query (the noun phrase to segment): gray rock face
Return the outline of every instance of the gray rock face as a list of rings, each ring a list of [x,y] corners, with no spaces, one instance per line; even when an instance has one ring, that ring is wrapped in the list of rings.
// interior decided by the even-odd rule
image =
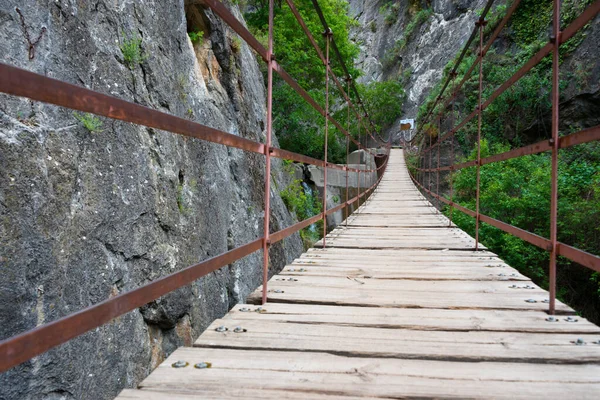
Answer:
[[[482,7],[486,0],[467,0],[453,1],[435,0],[430,3],[433,13],[426,22],[417,27],[399,54],[398,61],[384,69],[383,61],[392,50],[397,40],[402,39],[407,25],[412,20],[408,11],[409,2],[397,2],[399,8],[394,23],[388,24],[385,20],[386,13],[379,10],[385,1],[350,0],[350,15],[356,19],[360,25],[352,31],[352,38],[359,44],[361,51],[356,65],[364,71],[364,76],[358,78],[360,82],[380,81],[390,77],[401,76],[405,73],[408,78],[404,79],[404,85],[407,96],[403,109],[403,118],[415,118],[418,108],[429,92],[441,78],[445,66],[463,46],[473,29],[474,10]],[[399,121],[389,131],[398,132]]]
[[[61,317],[263,236],[264,156],[104,118],[98,133],[88,132],[70,110],[0,94],[0,330],[3,339]],[[0,0],[0,61],[131,101],[254,140],[264,140],[265,94],[263,79],[253,53],[222,21],[195,1],[156,2],[118,1],[75,2],[63,0],[42,3]],[[179,345],[190,345],[200,332],[261,283],[262,257],[258,251],[160,299],[8,371],[0,376],[0,399],[112,399],[123,387],[133,387]],[[297,233],[271,249],[272,273],[301,253],[302,243]],[[271,194],[273,232],[294,223],[275,189]],[[128,62],[120,47],[138,37],[141,62]],[[29,59],[26,31],[34,41],[44,27],[45,31],[36,47],[33,59]],[[187,33],[187,27],[205,32],[203,43],[192,44]],[[274,160],[271,178],[285,187],[280,161]],[[23,25],[16,6],[24,17]]]

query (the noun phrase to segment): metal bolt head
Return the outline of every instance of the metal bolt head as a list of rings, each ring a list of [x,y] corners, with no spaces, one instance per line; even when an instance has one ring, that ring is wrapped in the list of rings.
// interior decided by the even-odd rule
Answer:
[[[294,268],[290,268],[289,271],[291,272],[295,272],[295,269]]]
[[[180,360],[172,364],[172,367],[175,368],[183,368],[188,366],[189,364],[188,362]]]
[[[194,368],[199,369],[205,369],[210,368],[212,367],[212,363],[206,362],[201,362],[194,365]]]
[[[530,303],[537,303],[537,301],[533,299],[528,299],[526,300],[525,301],[525,302]]]
[[[216,328],[215,327],[215,331],[220,332],[224,332],[228,330],[229,329],[224,326],[220,326]]]
[[[256,311],[254,312],[263,313],[267,311],[261,307],[259,307],[253,311]]]
[[[247,329],[245,329],[239,326],[236,326],[233,331],[235,333],[242,333],[247,332]]]
[[[585,341],[581,338],[578,338],[577,340],[573,342],[574,344],[578,345],[582,346],[580,345],[585,345]]]
[[[570,322],[575,323],[573,322],[578,322],[578,319],[570,316],[566,318],[565,319],[566,322]]]
[[[250,312],[251,310],[252,309],[245,307],[243,307],[238,310],[241,312]]]
[[[591,342],[594,344],[600,345],[600,340],[598,340],[596,341]]]
[[[558,322],[558,319],[557,318],[553,316],[550,316],[546,318],[546,321],[551,322]]]
[[[511,285],[508,287],[513,289],[518,287],[516,286],[518,285],[513,285],[515,284]]]
[[[542,303],[549,303],[550,302],[549,299],[546,299],[542,300]]]

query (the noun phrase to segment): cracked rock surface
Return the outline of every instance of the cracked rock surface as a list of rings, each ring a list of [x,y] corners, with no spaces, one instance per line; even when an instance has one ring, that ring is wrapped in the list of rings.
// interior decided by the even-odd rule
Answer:
[[[263,224],[264,156],[102,117],[101,126],[94,134],[86,129],[70,110],[0,93],[0,340],[36,327],[262,237]],[[0,0],[0,61],[201,123],[252,140],[263,141],[266,119],[264,82],[254,55],[219,19],[197,1],[110,1],[76,2],[64,0],[33,2]],[[0,399],[111,399],[125,387],[134,387],[177,346],[188,345],[216,318],[220,317],[262,283],[262,255],[259,251],[129,313],[0,375]],[[277,192],[289,179],[275,158],[272,171],[271,230],[276,231],[294,222]],[[271,273],[280,269],[303,251],[297,234],[271,247]],[[129,63],[120,48],[133,38],[140,38],[140,63]],[[192,44],[187,34],[188,24],[203,32],[204,40]],[[30,60],[26,33],[34,40],[46,28]]]

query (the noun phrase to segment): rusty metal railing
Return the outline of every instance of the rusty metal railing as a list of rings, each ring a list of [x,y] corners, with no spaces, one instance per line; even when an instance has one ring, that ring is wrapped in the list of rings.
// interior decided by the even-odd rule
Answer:
[[[269,266],[269,247],[319,220],[324,219],[323,243],[325,247],[326,221],[328,215],[346,208],[346,220],[350,206],[372,193],[377,186],[386,169],[390,145],[375,138],[372,133],[373,126],[355,88],[357,98],[365,113],[362,117],[349,97],[344,91],[329,65],[329,44],[333,46],[347,75],[348,91],[352,80],[349,75],[333,39],[333,35],[319,9],[318,12],[324,24],[327,48],[325,59],[307,28],[305,31],[326,67],[326,98],[329,96],[329,76],[338,85],[349,108],[354,110],[360,123],[358,141],[350,133],[350,116],[348,112],[348,131],[330,115],[328,99],[324,109],[275,61],[273,46],[273,29],[274,9],[273,0],[269,0],[269,26],[268,49],[264,47],[222,3],[216,0],[205,0],[205,4],[231,27],[267,64],[267,112],[266,139],[264,144],[234,135],[185,119],[5,64],[0,64],[0,92],[166,131],[265,155],[265,189],[264,230],[263,237],[197,264],[193,265],[144,285],[7,339],[0,342],[0,373],[49,350],[136,308],[148,303],[222,267],[262,249],[263,253],[263,286],[262,301],[266,303]],[[306,101],[325,118],[327,136],[329,122],[346,136],[347,146],[351,140],[361,149],[380,161],[370,169],[350,168],[346,158],[346,165],[333,164],[327,161],[327,137],[325,141],[325,160],[320,160],[272,146],[272,92],[274,71]],[[271,157],[291,160],[324,168],[325,189],[322,213],[274,233],[270,233],[270,179]],[[357,174],[359,187],[357,195],[328,210],[326,200],[326,178],[328,169],[336,169]],[[383,155],[361,144],[360,125],[364,126],[365,134],[385,145]],[[365,173],[376,174],[377,179],[367,183]],[[299,24],[306,28],[299,14],[295,11]],[[361,171],[365,182],[361,193],[360,178]],[[289,7],[295,12],[294,4],[288,0]],[[345,186],[348,194],[348,179]]]
[[[486,24],[485,18],[494,0],[489,0],[471,35],[423,122],[438,121],[450,109],[450,121],[452,128],[443,135],[439,134],[436,143],[432,143],[432,138],[429,134],[429,145],[425,150],[420,150],[419,159],[420,167],[412,166],[419,176],[411,176],[412,180],[425,192],[434,198],[450,206],[450,226],[452,219],[452,210],[456,209],[475,218],[475,251],[480,243],[479,232],[480,222],[484,222],[517,237],[550,253],[549,272],[549,313],[554,315],[556,294],[556,257],[561,256],[590,269],[600,272],[600,257],[557,241],[558,168],[558,154],[560,149],[594,141],[600,140],[600,126],[585,129],[559,138],[559,47],[572,37],[600,12],[600,0],[596,1],[590,5],[561,32],[560,25],[560,0],[553,0],[552,34],[549,42],[528,60],[522,67],[500,86],[484,102],[482,98],[483,88],[483,71],[482,66],[484,57],[519,5],[520,0],[514,0],[510,7],[484,46],[484,28]],[[480,213],[480,169],[483,165],[547,151],[552,152],[551,171],[550,238],[546,238],[490,217]],[[483,158],[481,156],[481,132],[483,112],[491,103],[520,79],[550,53],[552,57],[552,134],[551,139]],[[453,201],[452,172],[468,167],[476,167],[476,210],[471,210]],[[454,103],[463,85],[469,78],[477,65],[479,65],[478,106],[456,126],[454,122]],[[466,126],[477,115],[477,156],[475,160],[454,164],[454,151],[453,136]],[[444,92],[457,77],[456,71],[471,44],[479,36],[476,58],[462,79],[444,99]],[[450,199],[441,196],[439,190],[439,175],[441,171],[450,171]],[[440,166],[439,154],[441,146],[448,141],[451,147],[450,165]],[[432,167],[432,152],[437,148],[438,158],[436,167]],[[432,190],[431,175],[436,172],[436,191]],[[423,165],[428,153],[429,157],[427,168]],[[437,104],[441,104],[439,112],[435,112]],[[425,172],[429,184],[425,187]]]

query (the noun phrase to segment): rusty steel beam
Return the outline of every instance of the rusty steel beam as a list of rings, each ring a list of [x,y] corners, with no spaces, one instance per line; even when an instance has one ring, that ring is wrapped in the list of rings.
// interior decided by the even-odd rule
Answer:
[[[494,31],[491,37],[487,41],[483,51],[483,57],[488,52],[493,43],[499,35],[520,3],[520,0],[515,0],[507,11],[504,17]],[[449,103],[455,99],[460,91],[465,82],[469,79],[474,69],[479,63],[482,57],[478,55],[477,57],[463,77],[460,83],[454,88],[452,93],[444,103],[440,112],[442,115]]]
[[[269,55],[267,50],[250,32],[225,6],[220,0],[203,0],[204,3],[228,25],[251,47],[258,53],[265,62],[269,62]]]
[[[551,140],[543,140],[543,141],[487,157],[481,159],[481,165],[504,161],[522,156],[536,154],[552,150]],[[600,140],[600,126],[596,126],[574,133],[560,137],[558,141],[560,149],[566,148],[585,143]],[[450,166],[440,167],[439,171],[450,170],[458,170],[476,165],[476,160],[455,164]],[[414,169],[421,171],[428,171],[427,169],[419,168]]]
[[[175,133],[256,153],[264,154],[264,145],[260,143],[231,134],[191,121],[107,95],[41,75],[15,67],[0,63],[0,91],[9,94],[89,113]]]
[[[278,242],[290,236],[294,233],[311,225],[322,219],[323,217],[322,213],[318,214],[318,215],[308,218],[293,225],[287,228],[281,230],[275,233],[271,234],[271,244]]]
[[[600,140],[600,125],[594,127],[588,128],[578,132],[568,135],[559,138],[559,148],[565,148],[577,145],[594,141]]]
[[[559,55],[560,36],[561,34],[560,27],[560,0],[553,0],[553,30],[551,41],[553,43],[552,58],[552,92],[551,96],[552,108],[551,128],[552,136],[550,143],[552,152],[551,157],[551,180],[550,217],[550,241],[549,276],[549,315],[555,314],[556,290],[556,268],[557,246],[558,190],[558,164],[559,142]]]
[[[476,26],[473,30],[470,36],[462,50],[460,55],[455,64],[444,84],[433,105],[423,119],[424,123],[420,125],[423,126],[428,121],[430,116],[441,99],[453,76],[455,75],[457,70],[468,50],[471,44],[476,37],[478,30]],[[481,14],[481,19],[484,19],[492,5],[494,0],[488,0],[484,9]]]
[[[494,91],[490,97],[483,103],[482,108],[484,110],[499,96],[519,80],[553,50],[553,45],[550,41],[533,56],[514,74],[507,81]],[[593,3],[561,33],[560,41],[561,45],[573,36],[580,29],[592,19],[600,12],[600,0]],[[445,140],[451,137],[467,123],[477,114],[477,110],[475,110],[461,121],[461,123],[441,139]],[[423,152],[426,153],[428,149]]]
[[[574,262],[600,273],[600,257],[584,251],[565,244],[558,241],[557,246],[557,255],[562,256],[569,259]]]
[[[478,116],[477,151],[476,174],[476,209],[475,232],[475,246],[474,250],[478,251],[479,241],[480,209],[480,180],[481,158],[481,142],[482,120],[483,108],[482,110],[483,75],[483,60],[484,56],[483,51],[483,33],[486,22],[482,16],[477,23],[479,30],[479,47],[478,49],[481,60],[479,64],[479,75],[478,98]]]
[[[263,242],[262,237],[247,244],[202,262],[161,278],[135,289],[116,296],[49,323],[40,326],[0,342],[0,373],[5,371],[97,327],[102,325],[117,317],[157,299],[166,294],[191,283],[205,275],[261,249]]]
[[[548,251],[551,243],[550,240],[522,229],[485,215],[483,214],[479,214],[479,218],[481,222],[484,222],[526,241],[531,244]],[[439,198],[443,202],[450,205],[468,215],[472,217],[476,218],[477,212],[462,206],[434,193],[420,185],[411,174],[411,178],[416,184],[433,197]]]
[[[270,203],[271,191],[270,187],[271,177],[271,153],[272,131],[272,106],[273,84],[273,33],[274,11],[274,0],[269,0],[268,33],[267,90],[267,100],[265,162],[264,195],[264,221],[263,244],[263,274],[262,297],[262,304],[265,304],[267,300],[267,293],[269,266],[269,249],[271,244],[270,237]]]
[[[519,238],[539,248],[550,251],[551,247],[551,241],[540,236],[503,222],[485,215],[480,215],[480,220],[493,226],[503,231]],[[600,272],[600,257],[584,251],[565,244],[561,242],[557,242],[557,255],[567,258],[574,262],[598,272]],[[441,201],[472,217],[476,216],[475,212],[445,198],[440,196]],[[411,179],[416,185],[433,196],[435,195],[422,186],[411,174]]]
[[[286,159],[291,160],[302,163],[309,164],[317,166],[324,167],[325,164],[323,160],[316,159],[311,157],[302,155],[278,148],[272,147],[271,150],[271,155],[277,158],[282,159]]]
[[[332,34],[330,30],[328,30],[323,33],[326,43],[326,51],[325,68],[326,72],[325,81],[325,108],[326,112],[325,125],[324,150],[324,157],[325,165],[327,165],[328,151],[329,107],[329,59],[330,43]],[[323,248],[327,247],[326,246],[327,220],[327,168],[324,168],[323,202]]]

